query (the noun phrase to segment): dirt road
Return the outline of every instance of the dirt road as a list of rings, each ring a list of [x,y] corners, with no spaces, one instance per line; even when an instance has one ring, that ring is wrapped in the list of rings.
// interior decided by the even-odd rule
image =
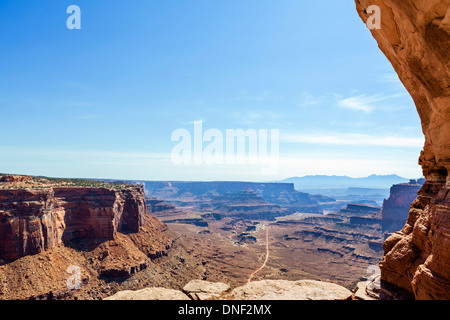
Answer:
[[[266,265],[269,258],[269,226],[267,223],[266,228],[266,256],[263,265],[258,269],[253,272],[249,277],[248,282],[252,282],[251,281],[254,275],[263,269]]]

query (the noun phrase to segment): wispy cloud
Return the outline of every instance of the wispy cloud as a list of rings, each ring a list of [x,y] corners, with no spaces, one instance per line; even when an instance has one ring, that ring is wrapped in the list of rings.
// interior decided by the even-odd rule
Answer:
[[[391,110],[393,108],[393,104],[390,100],[401,98],[404,98],[407,94],[404,90],[391,94],[375,94],[371,95],[363,94],[357,94],[358,90],[354,90],[353,95],[346,97],[340,94],[332,93],[324,93],[320,95],[314,95],[307,91],[302,91],[300,98],[300,106],[307,107],[314,105],[325,104],[333,104],[346,109],[367,113],[368,114],[376,110],[387,109]],[[395,84],[394,75],[386,75],[387,81],[391,81]],[[396,82],[401,84],[397,78]],[[397,110],[400,107],[396,106]],[[382,103],[384,100],[386,103]],[[387,102],[388,106],[386,106]]]
[[[386,73],[381,75],[380,78],[380,82],[384,83],[393,84],[402,84],[397,74],[398,73],[393,72],[391,73]]]
[[[318,104],[323,102],[323,99],[320,97],[316,97],[306,91],[303,91],[301,94],[301,104],[304,105],[308,106]]]
[[[234,111],[230,112],[228,111],[224,114],[224,118],[231,119],[234,125],[251,126],[258,126],[263,120],[266,124],[269,118],[272,125],[278,121],[281,117],[281,115],[277,113],[271,111],[263,110],[241,110],[239,111]]]
[[[338,101],[338,105],[344,108],[345,108],[358,111],[362,111],[366,113],[370,113],[374,110],[373,103],[376,102],[380,101],[380,98],[376,96],[369,96],[369,97],[362,95],[357,96],[343,99],[342,99]]]
[[[310,91],[303,90],[300,95],[300,105],[303,106],[309,106],[326,103],[329,103],[336,100],[338,97],[336,94],[324,93],[320,95],[314,95],[309,92]]]
[[[235,98],[233,99],[237,100],[241,100],[255,102],[262,102],[269,98],[272,94],[270,91],[266,91],[258,93],[251,93],[247,91],[249,90],[244,89],[240,90],[239,95]]]
[[[336,134],[285,134],[280,136],[280,139],[285,142],[292,143],[314,144],[321,145],[353,146],[369,146],[392,147],[396,147],[419,148],[423,147],[424,142],[424,138],[410,137],[386,136],[375,136],[366,134],[352,133],[342,134],[341,132]]]
[[[373,95],[369,96],[365,95],[360,95],[352,97],[342,99],[342,98],[338,100],[338,105],[341,107],[346,108],[351,110],[362,111],[366,113],[370,113],[376,109],[376,104],[380,102],[397,98],[403,97],[406,95],[403,93],[396,93],[389,95]]]

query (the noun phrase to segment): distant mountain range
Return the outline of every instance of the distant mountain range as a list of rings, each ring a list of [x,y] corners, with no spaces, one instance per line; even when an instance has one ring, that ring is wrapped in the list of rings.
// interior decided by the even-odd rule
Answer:
[[[392,185],[396,184],[409,182],[410,179],[407,179],[394,174],[390,175],[376,175],[374,174],[367,177],[358,178],[354,178],[346,176],[340,176],[332,175],[334,176],[322,175],[311,175],[300,177],[293,177],[278,181],[276,182],[288,182],[294,184],[295,189],[299,190],[306,189],[323,189],[346,188],[378,188],[389,189]]]

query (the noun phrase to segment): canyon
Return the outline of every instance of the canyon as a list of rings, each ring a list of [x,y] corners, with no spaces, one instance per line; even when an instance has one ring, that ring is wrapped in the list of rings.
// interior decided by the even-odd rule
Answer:
[[[186,250],[182,239],[174,243],[175,236],[169,231],[165,225],[148,213],[142,186],[101,183],[87,180],[55,179],[25,176],[3,175],[0,180],[0,299],[98,299],[110,295],[117,287],[130,288],[149,281],[163,285],[179,285],[191,277],[199,277],[203,272],[201,263],[193,260]],[[81,290],[72,290],[66,285],[73,270],[78,270]],[[173,253],[168,257],[169,249]]]
[[[292,183],[267,183],[263,185],[244,182],[214,182],[214,186],[207,182],[171,182],[159,183],[146,182],[149,210],[172,229],[189,237],[195,247],[201,247],[204,256],[208,262],[205,266],[208,280],[221,281],[234,286],[243,285],[249,276],[257,280],[280,279],[292,281],[303,279],[321,280],[336,283],[350,290],[354,288],[356,284],[367,276],[367,268],[372,265],[376,265],[381,258],[383,238],[382,231],[381,207],[362,204],[348,204],[340,210],[330,213],[324,214],[321,206],[329,208],[334,199],[317,195],[311,195],[295,191]],[[204,248],[204,243],[214,244],[215,249]],[[155,196],[164,198],[156,201]],[[270,250],[270,260],[266,257]]]
[[[196,279],[227,283],[232,289],[244,285],[250,280],[274,280],[295,281],[305,279],[335,283],[348,291],[367,275],[366,269],[381,258],[381,218],[375,217],[381,207],[351,203],[335,214],[324,214],[320,204],[328,206],[332,199],[318,195],[314,196],[296,191],[290,183],[215,182],[214,184],[195,182],[148,182],[145,186],[97,181],[55,179],[4,175],[0,181],[1,275],[0,299],[44,299],[103,298],[122,290],[136,290],[157,285],[165,288],[178,290],[190,280]],[[82,269],[82,290],[67,290],[65,281],[70,275],[67,269],[75,265]]]
[[[366,8],[375,5],[381,9],[381,28],[369,30],[413,98],[421,120],[425,144],[418,161],[426,178],[393,185],[388,198],[379,206],[380,195],[374,195],[359,203],[335,200],[331,195],[313,194],[296,190],[293,183],[144,181],[142,185],[79,179],[59,179],[6,174],[0,175],[0,299],[128,299],[165,297],[183,299],[260,299],[269,298],[366,299],[365,294],[382,299],[450,299],[450,108],[449,46],[450,40],[450,0],[355,0],[356,9],[364,23],[371,17]],[[73,290],[67,286],[74,269],[79,271],[79,289]],[[374,279],[380,279],[380,286],[373,286]],[[379,265],[380,276],[372,277]]]
[[[325,286],[332,283],[349,292],[364,283],[382,256],[384,239],[390,234],[383,232],[383,221],[396,216],[401,224],[402,213],[416,195],[419,185],[415,182],[392,186],[390,196],[382,206],[339,202],[329,197],[298,192],[291,183],[217,182],[148,182],[131,185],[121,181],[111,182],[83,180],[79,181],[3,175],[0,179],[1,272],[3,281],[0,298],[55,299],[103,299],[117,292],[138,290],[157,286],[170,290],[178,290],[194,279],[226,284],[237,290],[250,281],[270,285],[272,281],[288,281],[272,284],[278,287],[289,288],[303,295],[295,282],[300,279],[318,281]],[[82,290],[66,290],[64,281],[68,276],[67,268],[74,265],[83,267]],[[342,209],[326,213],[322,210],[331,206]],[[30,285],[24,285],[21,276],[25,277]],[[11,289],[18,285],[22,288],[18,292]],[[293,295],[279,290],[278,294]],[[358,293],[357,298],[368,298]]]
[[[420,190],[410,209],[407,221],[401,230],[392,234],[384,244],[384,255],[380,264],[381,270],[381,298],[386,299],[450,299],[450,293],[450,191],[450,107],[450,74],[449,69],[450,55],[450,0],[411,1],[389,0],[355,0],[357,11],[364,23],[368,21],[369,15],[366,9],[371,5],[377,5],[381,11],[381,28],[370,30],[380,49],[391,63],[399,78],[414,100],[421,121],[425,142],[419,161],[426,181]]]
[[[178,207],[197,209],[214,209],[228,215],[239,214],[240,211],[254,209],[253,212],[260,212],[263,207],[267,210],[268,219],[272,218],[270,213],[272,207],[279,211],[281,205],[287,209],[286,214],[297,211],[301,211],[313,213],[322,213],[322,210],[316,201],[309,194],[297,191],[292,183],[264,183],[232,181],[228,182],[224,181],[208,182],[171,181],[144,181],[146,194],[151,197],[162,199]],[[243,207],[239,208],[228,205],[233,202],[232,200],[238,201],[244,199],[248,208]],[[215,208],[208,208],[212,201],[214,204]],[[221,206],[220,203],[227,203]]]
[[[193,279],[223,283],[236,290],[249,282],[288,288],[304,296],[295,282],[300,279],[320,281],[323,286],[332,283],[349,292],[365,281],[382,256],[383,242],[387,235],[383,230],[383,212],[389,212],[389,217],[395,216],[415,196],[417,184],[404,184],[391,187],[391,195],[382,206],[352,203],[338,203],[332,198],[295,191],[292,183],[209,182],[156,182],[148,181],[143,184],[127,184],[123,181],[110,182],[85,180],[77,181],[17,176],[2,176],[0,184],[1,272],[4,286],[0,289],[0,298],[65,299],[79,298],[86,299],[106,298],[114,293],[158,286],[170,290],[179,290]],[[82,266],[82,290],[66,290],[64,281],[68,276],[67,267]],[[334,212],[323,213],[330,205],[343,208]],[[284,292],[279,294],[292,297],[292,293]],[[19,285],[20,291],[11,290]],[[22,275],[27,279],[24,286]]]

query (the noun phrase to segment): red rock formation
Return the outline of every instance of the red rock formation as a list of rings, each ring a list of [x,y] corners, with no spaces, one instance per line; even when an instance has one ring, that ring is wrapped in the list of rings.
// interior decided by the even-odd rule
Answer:
[[[143,187],[135,187],[122,190],[117,190],[101,188],[74,188],[57,188],[14,190],[0,190],[0,259],[13,260],[29,254],[35,254],[65,242],[71,241],[78,238],[89,239],[112,239],[117,231],[132,232],[138,232],[140,227],[144,224],[144,215],[147,211]]]
[[[167,213],[171,213],[176,211],[176,207],[162,200],[151,198],[147,198],[146,201],[149,210],[151,214],[160,213],[162,212]]]
[[[8,175],[7,175],[2,175],[4,176],[0,176],[0,182],[14,183],[21,182],[31,182],[32,180],[33,179],[29,176]]]
[[[377,5],[381,10],[381,29],[372,29],[371,33],[378,43],[379,47],[389,60],[414,101],[421,119],[425,142],[419,161],[427,181],[419,192],[419,196],[411,206],[408,219],[402,230],[391,235],[384,244],[385,255],[380,265],[381,269],[382,298],[450,299],[450,178],[448,172],[450,168],[450,76],[449,68],[450,56],[450,0],[355,0],[358,13],[365,23],[372,14],[366,11],[370,5]]]
[[[388,235],[394,232],[401,230],[405,223],[408,217],[411,205],[416,198],[419,191],[423,184],[415,183],[410,183],[408,184],[398,184],[391,187],[390,192],[390,197],[386,200],[384,200],[381,214],[382,218],[382,225],[383,231]]]
[[[381,209],[381,207],[361,204],[348,204],[346,208],[340,210],[339,213],[346,216],[352,217],[358,216],[362,217],[376,215]]]

